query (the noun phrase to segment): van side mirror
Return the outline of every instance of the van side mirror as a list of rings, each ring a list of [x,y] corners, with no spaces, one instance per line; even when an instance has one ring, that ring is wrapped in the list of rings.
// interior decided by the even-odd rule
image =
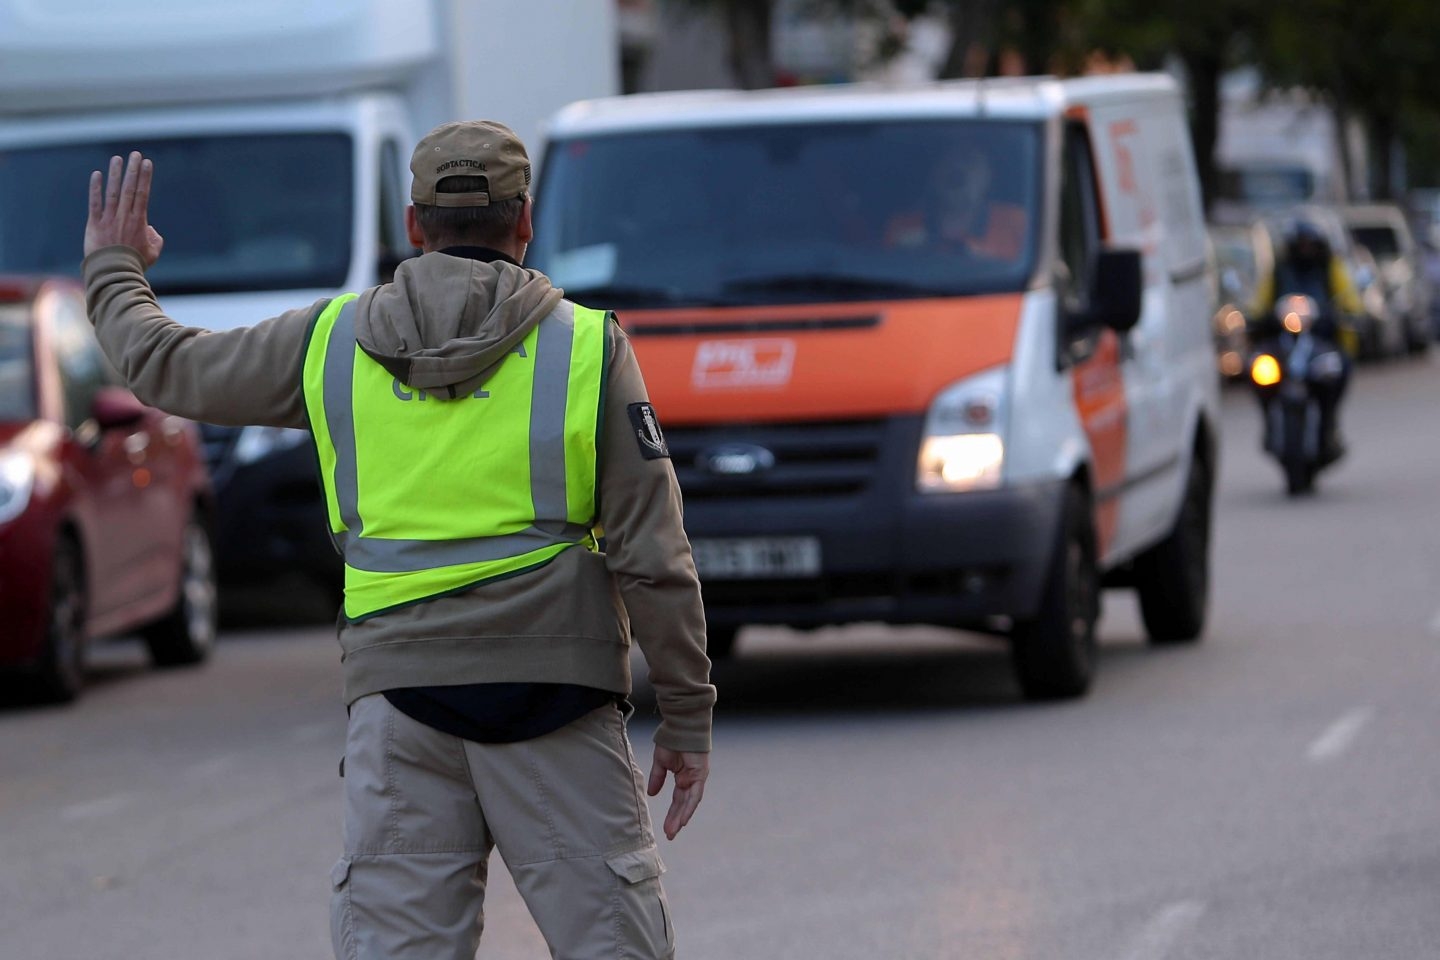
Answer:
[[[1087,319],[1091,323],[1103,325],[1122,333],[1131,329],[1139,322],[1142,311],[1143,289],[1143,265],[1140,251],[1131,249],[1101,250],[1094,264]]]
[[[129,390],[117,387],[104,387],[96,392],[92,402],[91,415],[101,430],[127,428],[138,424],[145,416],[147,409]]]

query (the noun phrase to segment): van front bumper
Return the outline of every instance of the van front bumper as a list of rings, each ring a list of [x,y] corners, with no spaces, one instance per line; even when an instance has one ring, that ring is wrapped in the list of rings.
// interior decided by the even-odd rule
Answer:
[[[815,578],[755,579],[703,579],[702,587],[709,621],[717,625],[772,624],[807,626],[873,621],[895,624],[925,623],[952,626],[981,626],[994,617],[1024,618],[1034,615],[1052,553],[1065,484],[1053,483],[987,492],[912,498],[887,516],[835,513],[789,506],[779,511],[754,503],[736,512],[687,509],[687,529],[694,540],[708,537],[739,538],[815,537],[820,543],[821,574]]]
[[[787,495],[775,488],[717,489],[693,468],[692,451],[729,441],[724,429],[670,430],[669,436],[685,498],[685,526],[692,541],[810,537],[819,543],[820,573],[816,576],[765,579],[701,577],[707,616],[713,625],[773,624],[806,627],[866,621],[988,627],[995,618],[1027,618],[1035,614],[1054,546],[1067,483],[1059,479],[962,494],[918,494],[914,475],[920,430],[918,419],[906,417],[875,424],[876,454],[864,487],[838,496]],[[782,444],[785,439],[747,430],[745,439]]]

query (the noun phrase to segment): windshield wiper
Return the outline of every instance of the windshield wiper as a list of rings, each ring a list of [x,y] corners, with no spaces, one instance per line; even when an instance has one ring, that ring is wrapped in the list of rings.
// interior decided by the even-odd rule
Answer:
[[[875,296],[904,296],[945,295],[945,290],[891,279],[874,278],[850,274],[815,272],[778,274],[734,279],[723,284],[722,291],[733,294],[778,293]]]
[[[575,288],[565,286],[566,297],[587,306],[609,308],[623,306],[639,308],[651,306],[693,305],[710,305],[714,303],[714,298],[684,293],[674,288],[654,286],[615,284]]]

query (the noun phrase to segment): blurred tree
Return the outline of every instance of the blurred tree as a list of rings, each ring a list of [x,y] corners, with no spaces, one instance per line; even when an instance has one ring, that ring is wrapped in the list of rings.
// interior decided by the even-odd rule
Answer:
[[[1402,123],[1401,139],[1406,149],[1406,160],[1409,171],[1409,185],[1413,188],[1433,188],[1440,185],[1440,111],[1433,107],[1421,107],[1408,111]]]
[[[1191,100],[1191,131],[1200,182],[1207,206],[1213,201],[1219,183],[1214,156],[1218,136],[1220,105],[1220,79],[1225,70],[1254,53],[1255,47],[1244,40],[1266,32],[1270,4],[1256,4],[1248,0],[1211,0],[1201,3],[1190,0],[1080,0],[1079,21],[1086,44],[1108,53],[1129,55],[1141,69],[1160,69],[1169,55],[1177,57],[1186,72]]]
[[[994,72],[998,61],[999,14],[1000,0],[948,0],[945,4],[947,18],[951,33],[951,48],[941,72],[942,77],[949,78],[984,76]]]
[[[1027,73],[1078,72],[1093,52],[1131,60],[1142,69],[1160,69],[1172,55],[1186,70],[1191,100],[1191,129],[1200,180],[1207,204],[1213,201],[1218,184],[1214,153],[1219,131],[1220,79],[1227,69],[1244,64],[1257,64],[1272,85],[1303,85],[1328,93],[1344,116],[1360,116],[1368,125],[1377,154],[1373,168],[1376,194],[1388,197],[1394,192],[1395,152],[1407,137],[1425,158],[1436,153],[1435,132],[1440,126],[1440,85],[1429,82],[1429,71],[1440,59],[1440,3],[1435,0],[1266,0],[1022,0],[809,0],[813,5],[860,18],[942,12],[950,25],[952,41],[941,75],[948,78],[986,76],[1014,68]],[[778,0],[661,0],[667,3],[715,11],[726,27],[730,63],[738,84],[747,89],[772,85],[776,76],[770,35]]]
[[[895,6],[902,15],[911,17],[943,8],[951,32],[951,47],[940,74],[944,78],[979,77],[1001,72],[1005,52],[1013,55],[1015,69],[1022,73],[1039,74],[1049,72],[1060,54],[1068,52],[1063,40],[1069,9],[1075,4],[1064,0],[978,0],[896,0]]]
[[[1343,115],[1361,116],[1369,128],[1376,161],[1372,166],[1374,192],[1383,199],[1392,197],[1397,186],[1392,180],[1402,132],[1418,127],[1416,120],[1440,108],[1440,90],[1428,75],[1440,56],[1440,5],[1433,0],[1393,0],[1358,4],[1343,0],[1274,0],[1260,53],[1267,75],[1274,83],[1317,87],[1331,93]]]

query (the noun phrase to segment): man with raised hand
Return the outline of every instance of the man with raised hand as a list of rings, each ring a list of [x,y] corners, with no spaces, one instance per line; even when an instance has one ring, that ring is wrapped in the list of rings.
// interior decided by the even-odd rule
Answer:
[[[555,957],[672,957],[674,932],[659,879],[662,869],[642,791],[657,796],[670,773],[676,780],[663,831],[673,841],[701,803],[708,770],[713,702],[700,596],[667,447],[628,340],[611,315],[569,303],[544,275],[520,266],[532,234],[529,163],[522,143],[502,124],[478,121],[446,124],[428,134],[414,150],[408,233],[424,255],[402,263],[392,283],[310,304],[249,328],[217,333],[180,326],[164,316],[144,276],[164,245],[146,217],[154,165],[136,153],[91,176],[84,273],[91,317],[105,352],[141,400],[177,415],[210,422],[310,428],[317,443],[329,529],[345,561],[346,592],[339,632],[347,707],[345,853],[333,870],[332,933],[337,959],[472,958],[479,942],[488,855],[497,847]],[[651,672],[661,717],[647,786],[634,762],[626,730],[631,626]]]

